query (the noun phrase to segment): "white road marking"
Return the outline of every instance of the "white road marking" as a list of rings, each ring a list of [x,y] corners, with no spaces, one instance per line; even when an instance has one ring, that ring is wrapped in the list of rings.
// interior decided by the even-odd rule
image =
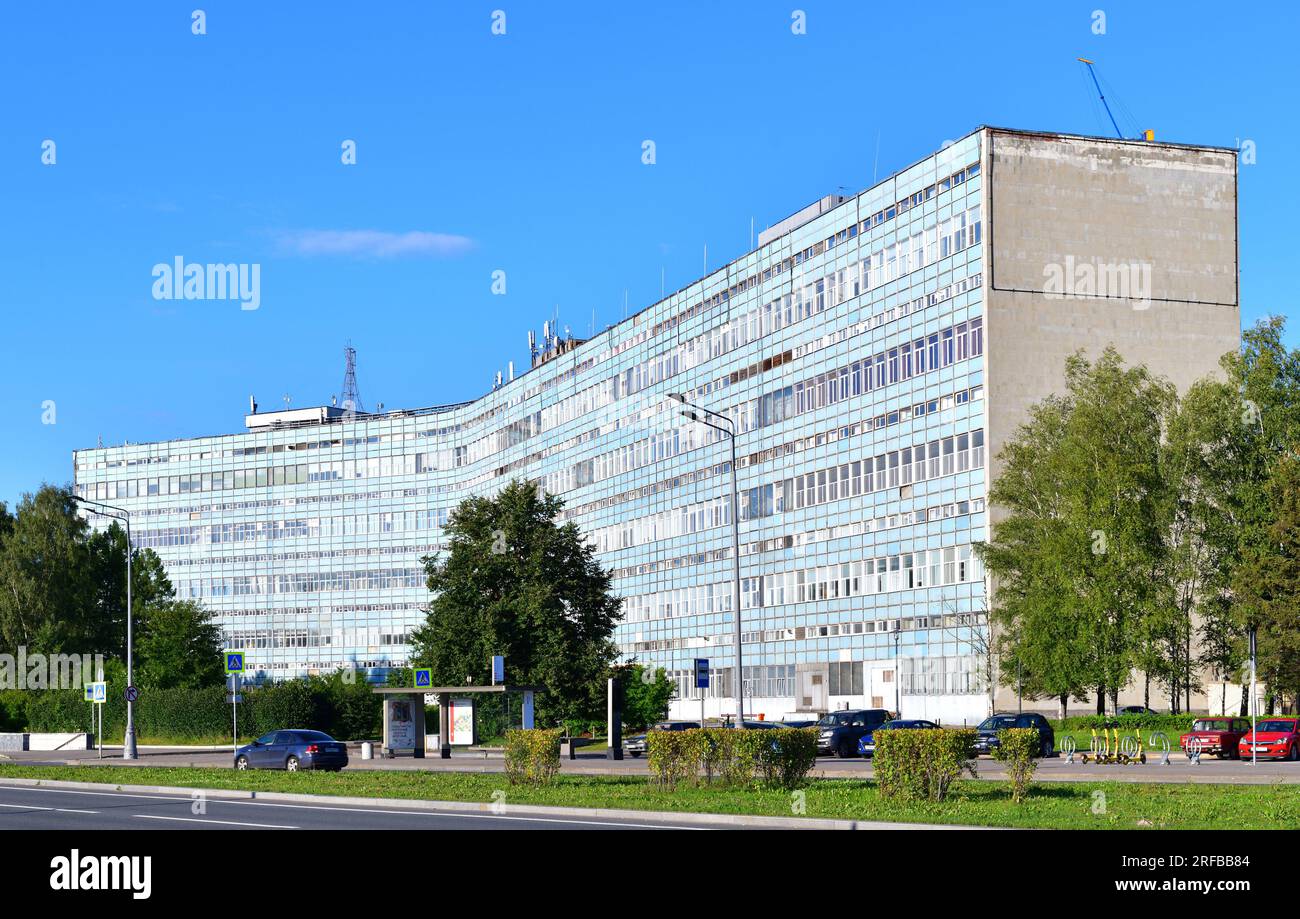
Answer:
[[[261,801],[225,801],[212,801],[208,803],[225,803],[254,804],[264,807],[280,807],[310,810],[340,811],[347,813],[360,813],[415,816],[456,817],[560,823],[586,825],[657,829],[707,830],[711,828],[663,823],[635,823],[593,819],[559,818],[542,816],[486,814],[478,812],[405,810],[386,810],[346,807],[333,807]]]
[[[541,816],[484,814],[476,812],[409,810],[386,810],[273,802],[243,799],[210,798],[208,804],[224,804],[362,813],[411,816],[448,817],[463,817],[485,819],[526,821],[634,828],[691,830],[707,830],[712,828],[692,825],[680,825],[668,823],[643,823],[619,822],[594,819],[587,820]],[[171,801],[190,801],[190,797],[59,789],[35,786],[11,786],[0,784],[0,791],[13,790],[25,790],[55,793]],[[29,807],[22,805],[4,805],[14,807]]]
[[[0,807],[14,808],[19,809],[49,811],[64,813],[96,814],[99,812],[88,810],[59,808],[31,805],[5,804],[0,804]]]
[[[49,794],[65,794],[151,800],[174,801],[191,801],[192,797],[181,794],[175,795],[158,795],[142,794],[114,791],[97,791],[60,789],[41,786],[13,786],[0,783],[0,792],[11,790],[19,790],[34,791]]]
[[[156,815],[137,815],[132,816],[143,819],[165,820],[209,824],[216,824],[249,827],[281,829],[300,829],[299,827],[283,825],[273,825],[243,822],[228,821],[198,818],[190,818]]]

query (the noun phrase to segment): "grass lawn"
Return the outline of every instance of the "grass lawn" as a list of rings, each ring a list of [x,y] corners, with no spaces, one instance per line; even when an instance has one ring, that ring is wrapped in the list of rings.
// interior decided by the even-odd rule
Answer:
[[[811,781],[801,792],[712,786],[683,787],[674,792],[661,791],[648,778],[637,776],[561,776],[548,787],[509,786],[502,774],[372,771],[331,774],[227,771],[201,768],[61,767],[0,764],[0,776],[87,781],[109,784],[158,785],[491,803],[493,792],[506,791],[506,803],[781,816],[792,816],[801,799],[807,817],[991,826],[1087,829],[1176,828],[1293,828],[1300,823],[1300,787],[1106,783],[1046,783],[1034,785],[1026,802],[1014,805],[1004,783],[970,780],[960,782],[952,799],[941,804],[884,801],[870,781],[825,779]]]

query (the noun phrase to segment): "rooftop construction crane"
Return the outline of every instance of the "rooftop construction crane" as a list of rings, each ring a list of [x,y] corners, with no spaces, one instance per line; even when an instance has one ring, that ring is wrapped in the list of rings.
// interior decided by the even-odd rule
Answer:
[[[1118,138],[1124,139],[1124,135],[1119,126],[1103,92],[1096,74],[1093,61],[1080,57],[1076,59],[1085,65],[1107,114]],[[1138,139],[1149,141],[1154,140],[1154,130],[1146,129]]]

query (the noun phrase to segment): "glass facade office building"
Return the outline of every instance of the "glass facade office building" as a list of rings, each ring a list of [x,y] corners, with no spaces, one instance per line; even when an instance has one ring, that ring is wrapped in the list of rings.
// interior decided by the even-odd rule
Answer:
[[[546,342],[532,369],[468,404],[348,418],[332,410],[253,414],[246,433],[79,451],[75,459],[78,492],[131,510],[135,545],[158,552],[181,596],[202,601],[259,673],[274,679],[350,665],[379,670],[405,663],[407,634],[422,620],[427,597],[420,557],[436,552],[450,509],[467,496],[491,493],[515,476],[538,480],[566,501],[566,512],[592,539],[626,603],[617,639],[624,654],[670,671],[688,701],[692,658],[710,658],[715,675],[708,704],[715,711],[733,711],[731,483],[728,444],[715,431],[682,417],[669,391],[731,417],[738,427],[744,689],[752,710],[769,716],[851,700],[893,708],[895,678],[907,693],[980,697],[971,633],[982,628],[983,582],[970,545],[986,533],[980,139],[973,135],[852,198],[585,342]]]
[[[737,431],[746,710],[769,717],[842,706],[903,707],[912,717],[979,718],[989,707],[982,652],[987,637],[985,581],[971,544],[987,537],[990,443],[986,360],[1000,333],[988,320],[990,129],[981,129],[854,197],[826,199],[764,233],[757,249],[586,341],[545,339],[529,370],[471,403],[349,417],[334,408],[251,414],[239,434],[77,451],[74,458],[77,491],[130,509],[135,544],[158,552],[181,596],[199,600],[216,614],[231,647],[243,648],[259,676],[275,679],[351,665],[380,671],[406,663],[408,637],[428,600],[420,558],[437,551],[450,510],[466,497],[493,493],[513,477],[535,479],[565,500],[565,512],[593,541],[626,604],[617,639],[624,655],[667,670],[680,684],[673,715],[698,717],[700,701],[689,680],[693,658],[709,658],[715,678],[704,703],[711,714],[734,712],[731,485],[728,442],[714,430],[684,418],[669,392],[732,418]]]

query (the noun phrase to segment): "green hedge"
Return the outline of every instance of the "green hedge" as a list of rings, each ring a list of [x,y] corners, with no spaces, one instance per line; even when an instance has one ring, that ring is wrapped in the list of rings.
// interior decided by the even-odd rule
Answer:
[[[649,731],[647,735],[648,767],[661,788],[672,789],[682,782],[696,783],[708,746],[705,739],[706,731],[698,729],[677,731]]]
[[[1011,784],[1013,801],[1020,803],[1027,794],[1028,787],[1037,766],[1036,758],[1041,751],[1042,746],[1038,728],[1011,728],[998,731],[999,746],[993,751],[995,758],[1007,764],[1008,778]]]
[[[805,782],[816,761],[818,729],[814,728],[798,729],[776,729],[754,732],[770,734],[772,745],[760,760],[760,768],[764,784],[787,789],[796,788]]]
[[[880,730],[874,734],[873,772],[882,797],[912,801],[917,800],[945,801],[953,783],[965,772],[975,776],[974,729]]]
[[[0,691],[0,732],[20,732],[26,729],[27,721],[26,708],[30,693],[12,689]]]
[[[1145,734],[1152,731],[1164,731],[1172,736],[1176,732],[1180,734],[1189,731],[1193,722],[1200,718],[1211,717],[1204,715],[1182,714],[1178,715],[1165,715],[1077,716],[1050,722],[1056,731],[1075,732],[1108,727],[1116,727],[1123,733],[1131,733],[1139,728]]]
[[[382,732],[382,712],[380,700],[363,680],[347,683],[338,674],[244,688],[238,710],[240,737],[251,737],[285,727],[318,729],[342,740],[376,739]],[[182,740],[229,736],[232,730],[232,706],[227,703],[224,685],[193,689],[142,689],[135,707],[136,736]],[[25,691],[25,730],[36,732],[67,732],[93,730],[91,708],[78,690]],[[125,733],[126,705],[119,687],[110,686],[109,698],[103,709],[105,736],[118,739]]]
[[[560,768],[560,745],[561,731],[557,729],[518,729],[505,732],[505,769],[511,784],[547,785],[551,783]]]
[[[784,728],[747,730],[719,728],[676,731],[650,731],[647,736],[649,769],[663,788],[673,789],[681,782],[698,783],[702,770],[706,781],[740,786],[760,784],[770,787],[795,788],[802,784],[815,763],[817,730]]]

